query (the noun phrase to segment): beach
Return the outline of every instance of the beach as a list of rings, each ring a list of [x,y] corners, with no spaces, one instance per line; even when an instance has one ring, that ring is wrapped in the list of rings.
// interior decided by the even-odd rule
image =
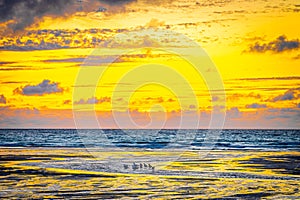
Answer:
[[[122,151],[97,148],[90,149],[82,148],[51,148],[39,147],[9,148],[1,147],[0,152],[0,180],[0,194],[1,198],[32,199],[44,198],[49,199],[59,199],[63,198],[72,199],[120,199],[124,198],[155,199],[254,199],[262,198],[267,199],[295,199],[300,198],[300,152],[296,151],[231,150],[192,150],[184,152],[177,152],[166,150],[155,150],[141,151],[134,149],[130,151]],[[109,167],[114,164],[120,164],[120,168]],[[131,169],[132,165],[139,165],[138,169]],[[124,163],[128,164],[128,169],[124,169]],[[148,164],[156,168],[150,170]],[[152,158],[147,160],[144,158]]]

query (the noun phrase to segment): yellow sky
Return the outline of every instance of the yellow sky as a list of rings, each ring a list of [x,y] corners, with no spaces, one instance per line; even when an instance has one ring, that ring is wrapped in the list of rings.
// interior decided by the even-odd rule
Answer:
[[[29,25],[22,31],[0,36],[0,56],[1,84],[0,91],[1,127],[51,127],[57,113],[66,120],[66,124],[58,123],[53,127],[74,127],[72,111],[83,113],[91,110],[98,112],[97,117],[110,119],[112,112],[129,112],[143,122],[143,113],[167,113],[169,119],[181,112],[196,112],[189,116],[192,120],[195,114],[210,118],[212,110],[221,113],[227,112],[225,128],[273,128],[273,124],[281,128],[298,128],[300,123],[299,96],[300,71],[299,16],[299,11],[296,1],[257,1],[253,2],[243,1],[158,1],[154,3],[139,0],[136,2],[119,5],[100,4],[108,9],[104,12],[96,12],[92,9],[79,11],[63,17],[45,15],[38,23]],[[197,67],[192,67],[191,60],[195,60]],[[208,54],[197,52],[200,47]],[[177,127],[175,120],[169,127]],[[202,73],[196,70],[198,66]]]

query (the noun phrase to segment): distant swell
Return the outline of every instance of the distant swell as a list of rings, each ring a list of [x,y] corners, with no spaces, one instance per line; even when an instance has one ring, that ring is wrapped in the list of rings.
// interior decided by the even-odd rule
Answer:
[[[300,150],[300,130],[222,130],[220,135],[216,134],[217,137],[207,137],[207,134],[214,134],[213,130],[197,130],[192,139],[187,137],[191,130],[162,130],[158,132],[154,130],[126,130],[126,132],[119,130],[80,130],[79,134],[78,130],[64,129],[0,129],[0,146],[5,147],[65,147],[80,148],[84,147],[119,148],[135,148],[158,149],[170,148],[205,149],[247,149],[296,150]]]

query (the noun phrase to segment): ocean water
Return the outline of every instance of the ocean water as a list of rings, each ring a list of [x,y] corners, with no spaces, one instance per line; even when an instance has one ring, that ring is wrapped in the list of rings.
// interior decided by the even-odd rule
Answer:
[[[300,130],[294,130],[133,130],[113,130],[25,129],[6,130],[2,129],[0,133],[0,196],[4,199],[131,199],[240,199],[300,199]],[[85,147],[96,147],[90,149]]]
[[[102,130],[50,129],[0,129],[0,147],[67,147],[72,148],[95,147],[107,148],[111,147],[124,148],[168,149],[172,148],[203,149],[245,149],[284,150],[289,150],[300,151],[300,130],[175,130],[171,129],[165,130],[116,130],[112,129]]]

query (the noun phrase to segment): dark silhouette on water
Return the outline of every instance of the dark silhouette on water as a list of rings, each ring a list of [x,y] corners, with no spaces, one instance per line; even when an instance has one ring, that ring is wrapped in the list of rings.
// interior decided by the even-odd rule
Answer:
[[[139,166],[135,163],[133,163],[132,168],[134,170],[139,169]]]

